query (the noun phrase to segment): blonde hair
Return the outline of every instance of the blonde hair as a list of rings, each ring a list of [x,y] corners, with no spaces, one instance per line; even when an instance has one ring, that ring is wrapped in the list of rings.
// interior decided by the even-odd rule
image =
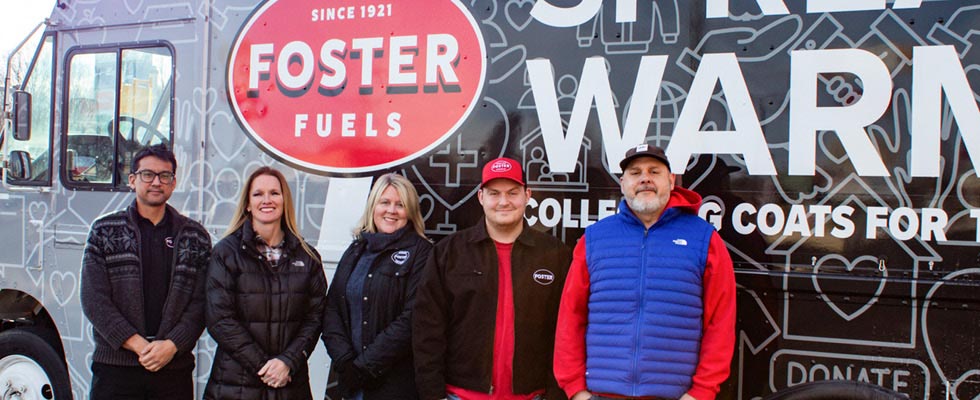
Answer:
[[[284,230],[288,231],[297,239],[305,252],[315,259],[319,259],[316,252],[306,243],[299,231],[295,216],[295,210],[290,188],[284,176],[280,171],[268,166],[262,166],[253,172],[248,178],[241,191],[235,213],[230,221],[229,226],[224,236],[228,236],[232,234],[242,227],[245,221],[252,218],[247,210],[249,202],[249,196],[253,182],[258,177],[264,175],[275,177],[279,182],[281,187],[283,199],[283,210],[282,223]]]
[[[354,236],[360,238],[362,232],[377,233],[377,228],[374,222],[373,213],[374,209],[380,201],[382,193],[389,187],[393,187],[396,191],[400,200],[405,208],[408,222],[419,236],[426,238],[424,231],[424,222],[420,210],[420,201],[416,190],[409,180],[403,176],[395,173],[389,173],[379,177],[375,182],[371,190],[362,216],[353,231]]]

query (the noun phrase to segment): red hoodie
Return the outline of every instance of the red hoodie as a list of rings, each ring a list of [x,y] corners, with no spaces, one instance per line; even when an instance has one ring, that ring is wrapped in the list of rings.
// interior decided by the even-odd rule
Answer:
[[[704,311],[700,355],[692,385],[687,394],[699,400],[711,400],[715,398],[723,381],[728,378],[735,339],[736,292],[733,265],[725,244],[716,231],[711,237],[703,279],[704,291],[703,297]],[[586,390],[586,354],[585,337],[588,320],[588,301],[590,290],[590,281],[585,246],[585,235],[577,243],[564,288],[559,312],[554,357],[554,370],[558,383],[570,398],[580,391]],[[686,212],[697,213],[702,198],[695,192],[676,186],[672,191],[666,208],[677,207]]]

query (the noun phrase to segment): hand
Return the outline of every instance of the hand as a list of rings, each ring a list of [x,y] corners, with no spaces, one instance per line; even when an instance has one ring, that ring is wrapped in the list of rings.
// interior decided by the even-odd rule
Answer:
[[[275,388],[279,388],[284,386],[292,380],[289,375],[290,371],[289,367],[281,360],[277,358],[273,358],[266,362],[266,363],[258,372],[258,374],[266,385]]]
[[[573,397],[569,400],[589,400],[592,396],[591,392],[585,391],[583,390],[578,392],[572,396]]]
[[[696,398],[686,393],[679,399],[682,400],[697,400]]]
[[[176,346],[170,339],[158,340],[148,343],[139,354],[139,362],[145,369],[151,372],[156,372],[168,364],[173,358],[177,351]]]
[[[138,334],[134,334],[124,342],[122,346],[123,348],[139,355],[143,350],[149,343],[145,338]]]

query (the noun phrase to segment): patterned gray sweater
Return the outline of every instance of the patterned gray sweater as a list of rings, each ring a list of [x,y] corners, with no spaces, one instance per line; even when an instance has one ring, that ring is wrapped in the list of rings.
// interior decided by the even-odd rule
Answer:
[[[135,200],[128,208],[101,217],[94,222],[88,237],[82,261],[81,300],[84,314],[92,323],[96,347],[92,358],[93,362],[121,366],[140,366],[137,355],[121,347],[128,338],[145,330],[143,303],[141,252]],[[211,251],[211,237],[200,224],[182,215],[168,205],[176,233],[170,285],[159,330],[156,334],[157,340],[171,339],[179,351],[165,369],[176,369],[192,367],[194,363],[192,351],[204,328],[204,284]]]

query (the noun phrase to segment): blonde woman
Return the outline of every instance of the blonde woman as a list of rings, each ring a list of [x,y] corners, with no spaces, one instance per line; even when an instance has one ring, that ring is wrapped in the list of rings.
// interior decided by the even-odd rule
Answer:
[[[353,233],[355,238],[340,260],[330,288],[324,318],[323,340],[332,360],[332,376],[338,385],[329,385],[328,398],[367,400],[417,399],[411,347],[411,321],[416,287],[432,246],[424,234],[424,224],[419,208],[419,198],[411,182],[399,174],[387,174],[378,178],[371,191],[363,215]]]
[[[270,167],[261,167],[250,175],[242,191],[235,214],[224,237],[215,247],[207,276],[207,300],[206,317],[209,334],[218,343],[204,399],[312,399],[307,363],[321,330],[321,318],[325,301],[326,282],[320,257],[300,236],[296,222],[291,192],[282,173]]]

